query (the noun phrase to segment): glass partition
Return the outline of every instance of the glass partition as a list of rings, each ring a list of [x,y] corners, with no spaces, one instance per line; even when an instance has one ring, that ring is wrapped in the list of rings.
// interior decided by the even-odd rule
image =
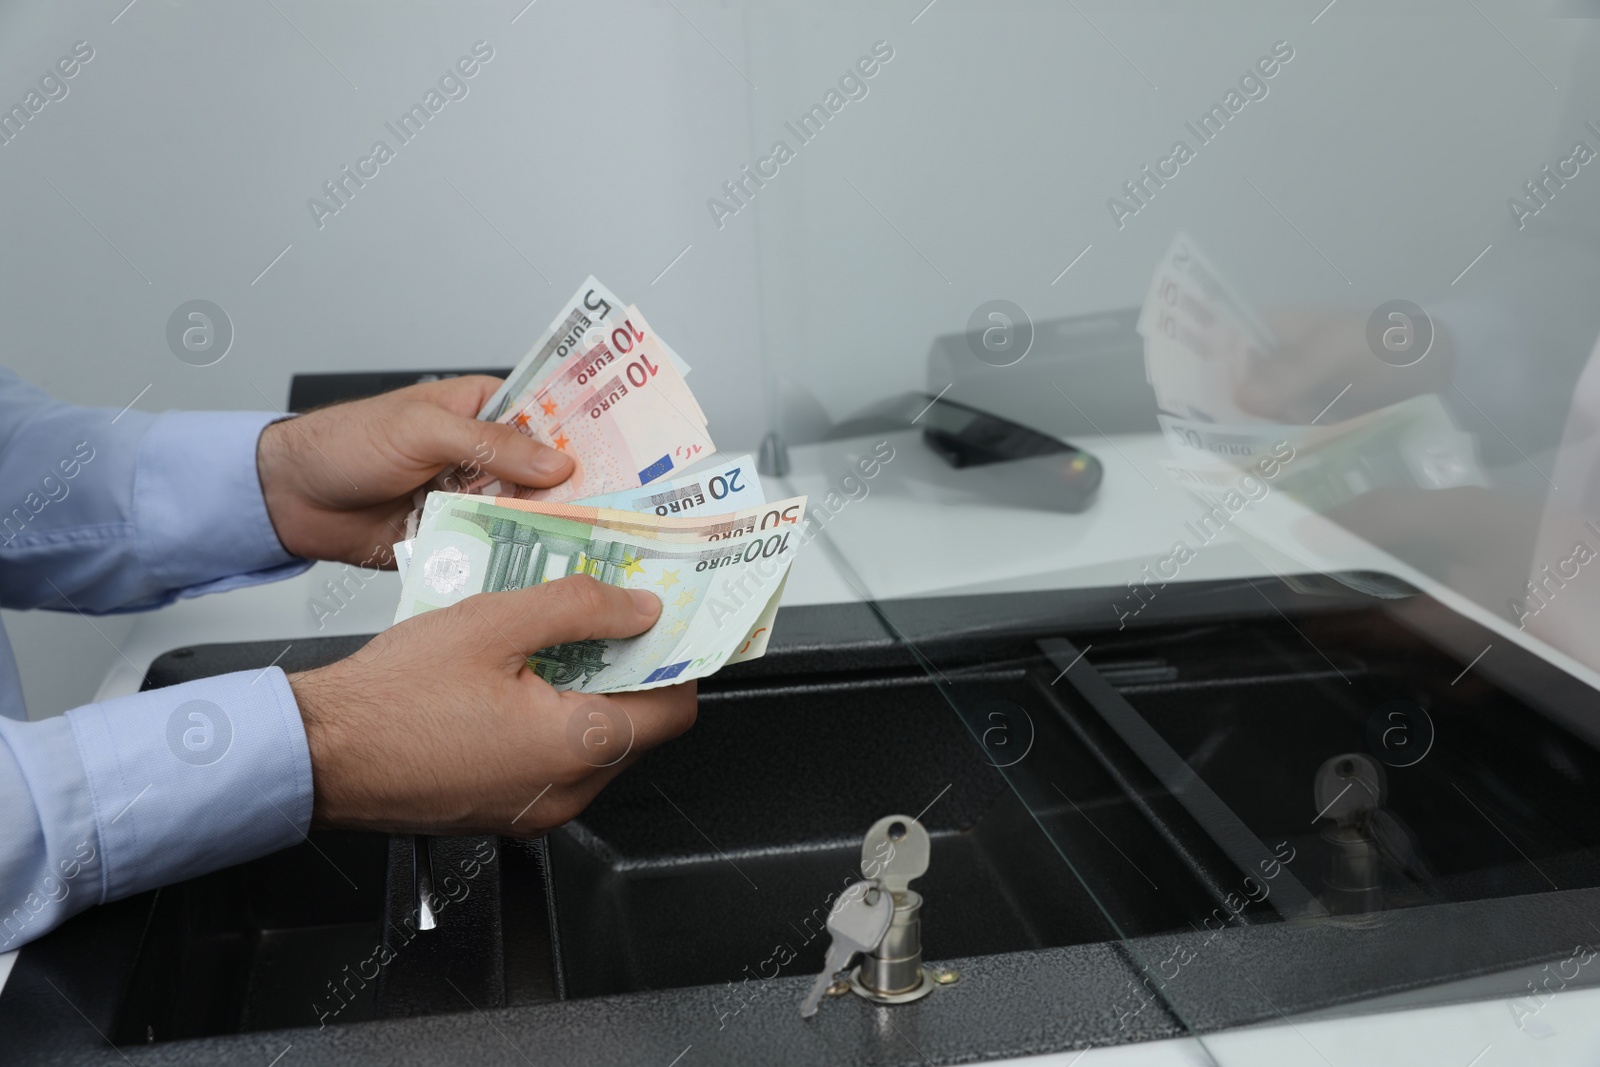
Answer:
[[[1579,4],[1362,4],[1098,4],[926,7],[913,21],[856,16],[862,56],[883,40],[874,77],[812,138],[793,126],[806,78],[752,96],[752,126],[805,146],[726,223],[758,225],[770,469],[809,500],[818,551],[917,663],[1005,798],[930,824],[936,836],[1001,855],[1036,837],[1050,845],[1005,901],[1031,949],[1114,941],[1128,959],[1128,980],[1104,991],[1107,1042],[1143,1036],[1150,1021],[1198,1035],[1321,1012],[1335,1015],[1467,999],[1501,1000],[1530,1039],[1553,995],[1590,982],[1600,831],[1596,618],[1594,473],[1600,237],[1596,71],[1600,8]],[[762,70],[851,53],[849,19],[820,28],[751,12],[751,57]]]

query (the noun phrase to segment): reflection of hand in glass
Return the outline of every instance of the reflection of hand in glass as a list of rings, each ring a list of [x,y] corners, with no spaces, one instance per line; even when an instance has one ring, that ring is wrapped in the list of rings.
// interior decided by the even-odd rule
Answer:
[[[1441,391],[1448,382],[1450,351],[1445,334],[1435,326],[1432,344],[1425,357],[1409,367],[1396,367],[1377,358],[1367,341],[1368,315],[1353,310],[1306,308],[1277,311],[1264,316],[1278,343],[1271,355],[1253,357],[1234,395],[1240,408],[1266,419],[1287,424],[1309,424],[1326,410],[1325,422],[1336,422],[1422,394]]]
[[[1538,493],[1464,486],[1446,489],[1377,489],[1327,511],[1325,518],[1435,578],[1504,617],[1506,600],[1519,592],[1527,576],[1527,555],[1539,522],[1542,503]],[[1332,556],[1340,549],[1320,520],[1304,520],[1296,527],[1296,536],[1309,547]]]

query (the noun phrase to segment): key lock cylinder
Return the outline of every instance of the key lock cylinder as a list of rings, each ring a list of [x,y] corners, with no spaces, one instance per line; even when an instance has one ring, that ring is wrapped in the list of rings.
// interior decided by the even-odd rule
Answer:
[[[1313,800],[1318,810],[1317,820],[1325,822],[1321,835],[1330,850],[1324,902],[1336,914],[1371,913],[1429,899],[1425,890],[1417,888],[1431,882],[1434,876],[1408,825],[1385,805],[1388,795],[1384,767],[1364,753],[1348,753],[1331,757],[1320,766],[1314,782]]]
[[[863,954],[861,963],[848,972],[848,989],[871,1002],[886,1004],[908,1003],[926,995],[941,981],[923,964],[920,934],[921,895],[908,886],[927,871],[930,852],[928,832],[915,818],[892,814],[881,819],[868,830],[863,842],[861,868],[864,879],[849,886],[834,904],[826,924],[832,938],[824,968],[800,1009],[803,1017],[812,1017],[838,974],[847,968],[857,953]]]
[[[1318,770],[1314,785],[1314,799],[1320,810],[1318,819],[1331,823],[1321,833],[1331,850],[1331,863],[1327,878],[1331,909],[1337,913],[1368,912],[1382,909],[1383,884],[1380,847],[1374,832],[1374,817],[1381,809],[1386,789],[1382,768],[1368,756],[1357,752],[1328,758]]]

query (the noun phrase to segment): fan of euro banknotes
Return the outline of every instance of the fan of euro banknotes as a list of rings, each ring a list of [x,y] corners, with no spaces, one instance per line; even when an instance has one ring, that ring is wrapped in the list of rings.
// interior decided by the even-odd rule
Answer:
[[[448,471],[420,494],[407,539],[394,547],[403,582],[396,622],[479,593],[519,589],[581,572],[618,587],[648,589],[660,596],[663,612],[650,631],[632,638],[579,641],[540,650],[528,664],[555,688],[595,693],[648,689],[710,675],[724,665],[764,654],[799,538],[804,496],[767,502],[751,456],[718,456],[701,409],[684,381],[690,368],[639,314],[590,276],[477,415],[506,424],[571,456],[575,468],[567,482],[543,490],[503,482],[470,465]]]

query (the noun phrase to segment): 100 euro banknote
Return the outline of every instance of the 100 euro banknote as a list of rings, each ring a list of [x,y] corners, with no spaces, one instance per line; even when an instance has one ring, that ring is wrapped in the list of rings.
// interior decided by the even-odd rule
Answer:
[[[807,497],[801,496],[769,503],[753,503],[731,512],[676,516],[599,507],[592,502],[565,504],[505,499],[497,501],[502,506],[563,518],[602,528],[623,537],[641,534],[676,543],[711,543],[743,538],[758,538],[776,530],[794,528],[804,516]],[[787,579],[786,574],[777,584],[743,640],[733,650],[726,662],[731,663],[762,657],[769,641]]]
[[[403,587],[395,622],[438,608],[447,607],[477,593],[523,588],[579,572],[619,587],[648,589],[661,597],[662,614],[650,631],[636,637],[579,641],[544,649],[528,658],[532,669],[556,688],[602,693],[654,688],[708,675],[735,658],[763,617],[770,617],[799,543],[794,520],[741,536],[706,542],[667,539],[531,510],[473,495],[434,493],[428,497]],[[803,514],[803,498],[791,517]],[[654,516],[627,515],[631,521]]]

